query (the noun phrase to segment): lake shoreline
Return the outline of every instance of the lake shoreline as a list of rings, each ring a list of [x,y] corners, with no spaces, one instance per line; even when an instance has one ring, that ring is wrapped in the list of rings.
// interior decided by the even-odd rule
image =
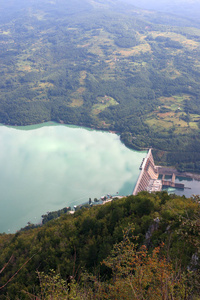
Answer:
[[[195,181],[200,181],[200,174],[196,173],[188,172],[181,172],[176,169],[177,168],[172,167],[160,166],[156,166],[159,168],[159,172],[166,175],[173,173],[172,174],[174,173],[176,176],[177,177],[192,179],[197,180]]]
[[[23,227],[29,222],[34,224],[40,222],[40,216],[46,212],[58,210],[64,207],[78,205],[88,201],[91,198],[97,197],[118,192],[122,195],[127,195],[131,193],[138,176],[140,164],[144,153],[140,151],[134,151],[127,148],[120,140],[119,136],[109,132],[80,127],[73,125],[65,125],[51,122],[49,123],[42,123],[40,126],[36,125],[21,127],[0,126],[1,148],[0,158],[1,168],[1,179],[0,186],[1,190],[0,217],[0,232],[13,232]]]
[[[60,125],[72,127],[79,127],[87,130],[96,131],[100,131],[118,135],[122,144],[123,144],[129,149],[134,151],[138,151],[140,152],[149,150],[149,148],[136,146],[132,143],[127,142],[127,140],[123,138],[123,132],[111,130],[110,128],[105,127],[93,126],[93,123],[89,126],[82,124],[78,124],[64,123],[62,120],[58,121],[52,120],[48,120],[50,121],[46,121],[39,123],[35,123],[22,125],[12,124],[14,125],[9,124],[5,124],[1,123],[0,125],[12,128],[18,128],[16,129],[24,128],[30,126],[38,126],[38,128],[44,127],[47,126],[58,126]],[[195,172],[189,171],[178,171],[175,166],[168,164],[167,161],[158,161],[154,158],[156,162],[157,163],[165,165],[166,169],[171,170],[173,169],[175,173],[179,174],[181,174],[176,176],[191,178],[200,181],[200,173],[193,171]],[[159,149],[152,148],[153,151],[159,151]]]

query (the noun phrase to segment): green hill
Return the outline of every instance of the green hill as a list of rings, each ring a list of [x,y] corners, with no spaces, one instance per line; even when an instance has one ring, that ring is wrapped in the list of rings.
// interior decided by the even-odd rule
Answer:
[[[9,1],[4,2],[0,10],[0,61],[1,65],[0,80],[0,122],[4,124],[21,125],[45,122],[50,120],[120,132],[122,139],[126,145],[138,149],[152,147],[156,150],[154,154],[157,162],[175,165],[181,170],[200,171],[200,156],[199,152],[200,140],[199,130],[200,118],[199,98],[200,52],[200,30],[197,22],[181,17],[139,9],[129,4],[125,4],[119,1],[69,1]]]
[[[91,292],[92,297],[74,298],[69,299],[106,299],[106,292],[109,299],[130,299],[124,296],[113,296],[117,290],[115,283],[133,295],[127,284],[129,279],[138,288],[136,266],[142,267],[141,271],[149,272],[148,279],[144,277],[141,282],[143,287],[141,291],[146,295],[142,298],[129,298],[133,299],[152,299],[154,287],[160,294],[159,281],[154,282],[153,278],[161,275],[173,285],[175,290],[169,292],[174,295],[174,299],[199,299],[199,253],[200,249],[199,238],[199,219],[200,213],[198,196],[190,199],[173,195],[169,195],[165,192],[150,194],[143,192],[136,196],[130,196],[121,200],[114,200],[110,203],[80,210],[73,215],[64,214],[59,218],[48,222],[44,225],[35,229],[27,228],[15,234],[0,234],[0,265],[2,269],[0,275],[0,287],[6,286],[0,289],[0,299],[30,299],[28,293],[35,294],[40,293],[39,281],[36,272],[40,272],[41,278],[52,269],[65,280],[72,275],[76,283],[75,289],[77,293]],[[55,276],[52,272],[48,283],[52,286]],[[122,264],[115,261],[117,257],[124,260]],[[102,295],[98,289],[97,282],[102,288]],[[184,292],[185,298],[179,295]],[[137,256],[141,261],[138,265]],[[62,292],[66,291],[64,284]],[[56,297],[52,299],[67,299]],[[46,282],[46,291],[49,289]],[[148,296],[151,290],[152,296]],[[155,299],[162,299],[160,296]],[[51,299],[46,297],[41,299]],[[120,281],[116,281],[117,277]]]

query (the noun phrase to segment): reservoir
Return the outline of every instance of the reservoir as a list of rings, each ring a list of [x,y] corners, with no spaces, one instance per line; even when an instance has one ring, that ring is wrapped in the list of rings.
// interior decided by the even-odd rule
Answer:
[[[20,127],[12,127],[0,126],[0,143],[1,147],[0,156],[0,232],[13,233],[27,225],[27,222],[36,223],[40,223],[42,214],[60,209],[64,207],[77,205],[88,201],[90,199],[99,198],[104,195],[109,194],[115,195],[117,192],[121,195],[126,195],[131,194],[138,178],[140,164],[146,152],[141,152],[130,150],[122,144],[118,135],[107,132],[96,131],[73,126],[69,126],[52,123],[47,123],[39,125]]]
[[[183,196],[183,195],[187,197],[191,197],[193,195],[200,195],[200,181],[194,179],[186,178],[177,177],[175,181],[177,183],[179,183],[184,184],[185,188],[184,190],[180,189],[171,188],[165,189],[169,192],[167,193],[175,193],[177,195]]]

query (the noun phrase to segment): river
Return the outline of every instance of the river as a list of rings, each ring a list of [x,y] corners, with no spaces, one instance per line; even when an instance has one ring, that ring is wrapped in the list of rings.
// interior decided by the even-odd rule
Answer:
[[[126,195],[131,194],[136,183],[139,173],[139,167],[146,152],[141,152],[130,150],[122,144],[118,135],[106,132],[91,130],[74,126],[69,126],[57,124],[49,122],[41,125],[18,127],[14,127],[0,126],[0,143],[1,147],[0,156],[0,189],[1,193],[0,202],[0,232],[11,233],[15,232],[22,227],[26,226],[27,222],[36,223],[41,223],[41,215],[49,211],[54,211],[64,207],[78,205],[96,197],[98,198],[106,194],[115,194]]]

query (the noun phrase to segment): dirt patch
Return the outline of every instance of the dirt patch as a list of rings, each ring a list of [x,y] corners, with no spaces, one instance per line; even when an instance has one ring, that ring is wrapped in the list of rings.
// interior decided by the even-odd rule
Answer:
[[[85,87],[79,87],[75,92],[71,94],[71,98],[70,96],[72,103],[68,106],[73,107],[79,107],[83,105],[84,101],[82,97],[83,94],[85,90]]]
[[[89,43],[82,45],[78,45],[77,47],[81,48],[85,48],[90,46],[90,43]]]
[[[158,113],[157,116],[161,118],[164,118],[168,117],[173,116],[176,114],[172,112],[167,112],[165,113]]]
[[[83,94],[84,90],[85,92],[85,87],[79,87],[81,88],[77,89],[76,93]]]
[[[71,99],[72,103],[68,106],[73,107],[79,107],[83,105],[83,99],[81,98],[77,99]]]
[[[80,81],[79,79],[80,85],[84,85],[85,84],[85,80],[87,75],[87,72],[85,71],[81,71],[80,74]]]
[[[142,52],[150,52],[151,50],[151,48],[149,44],[145,43],[146,44],[141,44],[137,46],[135,46],[135,47],[128,50],[120,50],[119,52],[122,56],[126,56],[126,57],[138,54]]]

